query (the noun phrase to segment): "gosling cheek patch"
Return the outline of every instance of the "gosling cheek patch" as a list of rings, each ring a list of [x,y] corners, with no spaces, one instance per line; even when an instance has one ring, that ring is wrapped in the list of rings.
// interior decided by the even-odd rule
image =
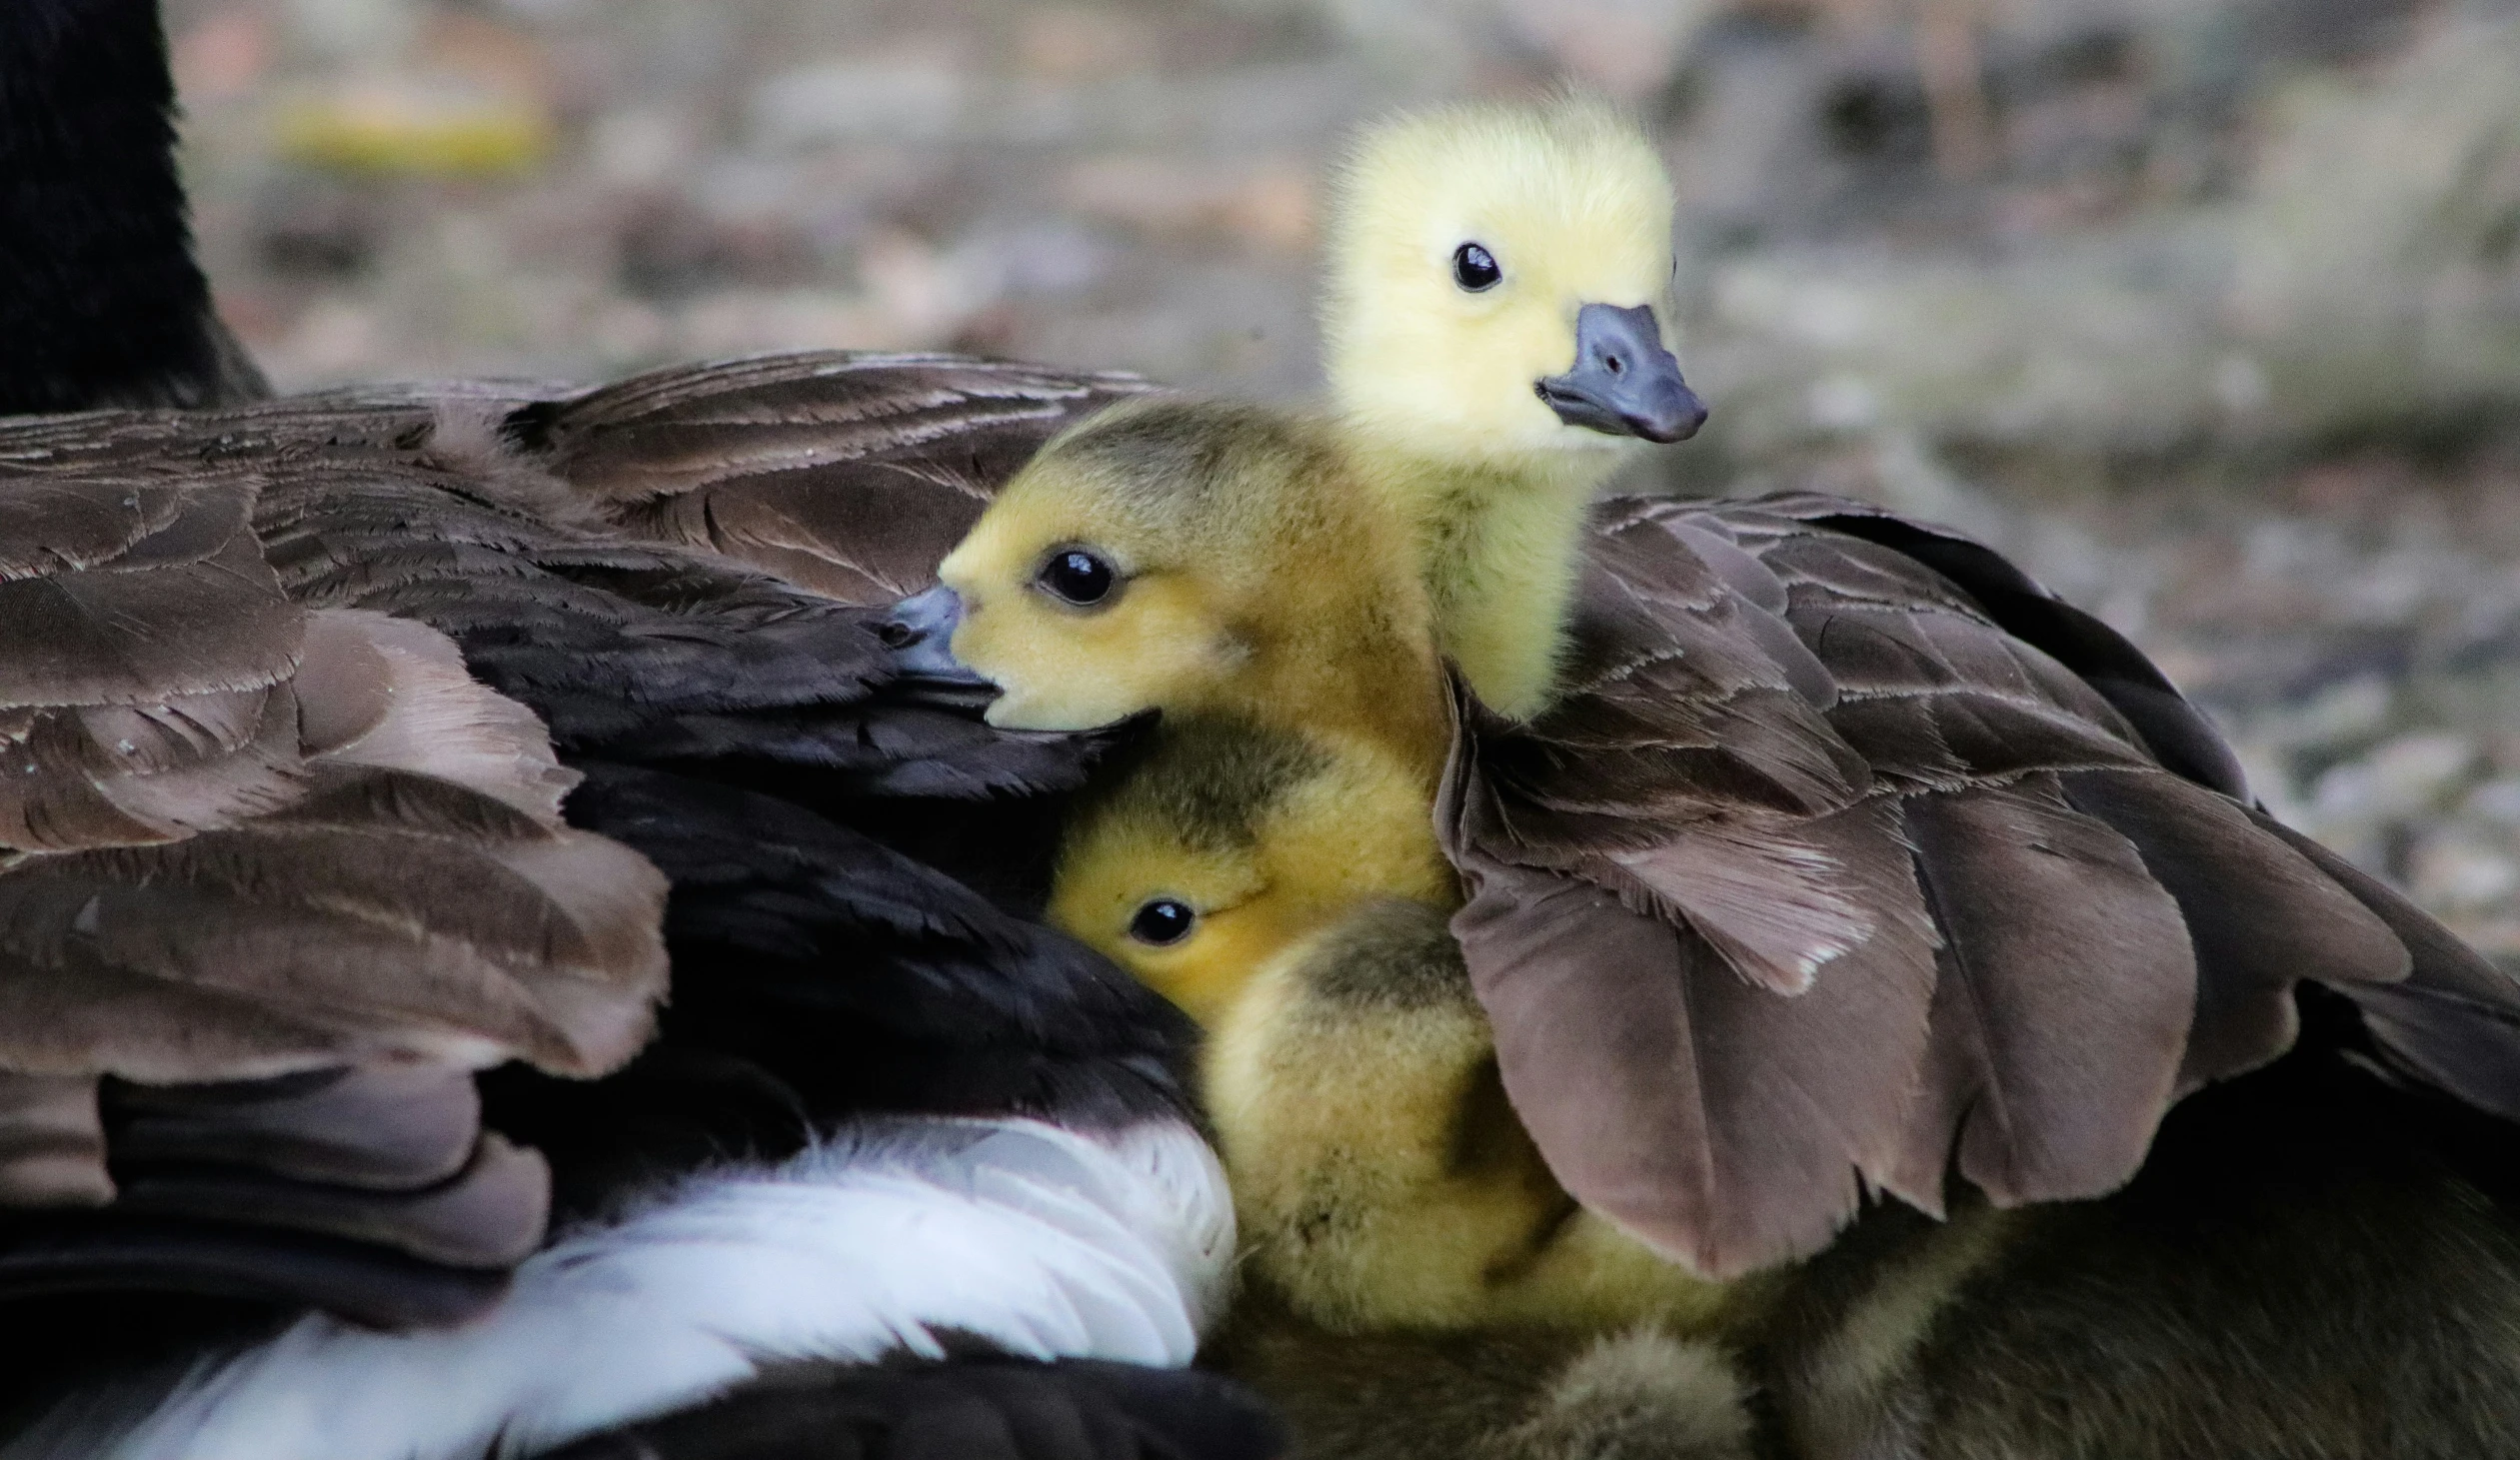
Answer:
[[[1587,303],[1577,312],[1576,361],[1570,371],[1535,382],[1537,394],[1564,423],[1612,435],[1631,436],[1658,443],[1672,443],[1692,437],[1707,417],[1706,409],[1684,381],[1675,358],[1661,346],[1654,315],[1648,306],[1624,308]]]

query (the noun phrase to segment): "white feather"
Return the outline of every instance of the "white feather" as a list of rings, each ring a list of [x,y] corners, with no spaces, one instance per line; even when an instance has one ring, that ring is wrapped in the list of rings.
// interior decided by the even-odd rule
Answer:
[[[115,1436],[84,1423],[48,1427],[39,1455],[109,1455],[121,1460],[461,1460],[527,1452],[699,1401],[749,1379],[764,1362],[798,1358],[872,1359],[896,1349],[935,1356],[940,1328],[980,1335],[1015,1353],[1184,1365],[1221,1302],[1233,1244],[1231,1204],[1220,1166],[1195,1130],[1167,1120],[1101,1139],[1033,1121],[913,1120],[863,1126],[775,1168],[734,1168],[695,1178],[618,1223],[572,1235],[528,1260],[499,1308],[462,1329],[387,1335],[311,1316],[264,1344],[197,1369],[161,1404]]]

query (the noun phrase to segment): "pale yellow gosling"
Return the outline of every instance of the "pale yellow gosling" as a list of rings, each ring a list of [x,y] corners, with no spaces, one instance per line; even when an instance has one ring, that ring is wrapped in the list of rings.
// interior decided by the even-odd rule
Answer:
[[[1669,352],[1662,324],[1672,272],[1672,192],[1656,150],[1636,126],[1607,104],[1572,96],[1541,105],[1470,105],[1407,116],[1367,131],[1338,176],[1328,237],[1328,284],[1321,312],[1332,401],[1362,474],[1413,527],[1440,645],[1487,706],[1523,718],[1547,704],[1579,558],[1578,541],[1590,497],[1642,442],[1683,440],[1705,417]]]

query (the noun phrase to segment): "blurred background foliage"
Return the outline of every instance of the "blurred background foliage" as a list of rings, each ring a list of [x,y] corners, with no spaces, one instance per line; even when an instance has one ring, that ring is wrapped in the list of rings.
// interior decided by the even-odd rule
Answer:
[[[1526,91],[1569,76],[1624,99],[1660,133],[1678,183],[1682,360],[1715,414],[1700,440],[1661,455],[1636,484],[1706,494],[1815,483],[1973,530],[2137,638],[2224,720],[2274,808],[2407,886],[2470,937],[2520,965],[2520,0],[168,0],[201,241],[224,311],[282,385],[479,373],[599,378],[667,360],[789,346],[962,349],[1142,372],[1195,388],[1292,399],[1316,386],[1309,312],[1318,172],[1352,123],[1409,101]]]

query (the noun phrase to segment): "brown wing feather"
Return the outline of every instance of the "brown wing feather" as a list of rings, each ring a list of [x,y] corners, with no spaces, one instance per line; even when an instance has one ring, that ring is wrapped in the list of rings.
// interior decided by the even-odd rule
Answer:
[[[644,1040],[663,984],[662,876],[629,849],[562,824],[558,802],[570,783],[535,716],[470,679],[452,643],[419,624],[290,603],[251,528],[259,475],[170,445],[163,420],[143,417],[83,439],[12,430],[0,465],[0,596],[12,647],[0,661],[0,1208],[112,1204],[107,1227],[62,1229],[42,1281],[131,1279],[135,1261],[178,1282],[299,1258],[276,1237],[222,1256],[163,1227],[144,1258],[131,1222],[199,1220],[313,1234],[441,1264],[503,1266],[540,1240],[549,1199],[541,1160],[483,1137],[471,1070],[513,1056],[577,1074],[618,1065]],[[297,1070],[278,1084],[166,1084],[229,1081]],[[449,1286],[484,1301],[494,1287]]]
[[[542,724],[529,710],[473,681],[453,643],[422,625],[364,611],[335,609],[313,613],[304,657],[297,679],[300,734],[309,754],[322,764],[400,770],[463,786],[551,826],[559,823],[563,796],[581,777],[557,762]]]
[[[115,1189],[106,1169],[106,1141],[98,1107],[97,1082],[89,1077],[28,1075],[0,1069],[0,1208],[98,1205],[112,1198]]]
[[[1055,432],[1116,401],[1148,393],[1153,387],[1131,375],[1072,372],[951,356],[814,352],[662,370],[522,414],[516,430],[567,483],[597,500],[607,520],[643,538],[720,552],[847,603],[889,603],[931,584],[935,565],[966,533],[998,488]]]
[[[1453,923],[1496,1031],[1500,1071],[1518,1112],[1561,1182],[1587,1205],[1708,1275],[1727,1276],[1819,1248],[1858,1209],[1860,1174],[1879,1184],[1892,1179],[1907,1089],[1921,1056],[1933,979],[1932,938],[1904,860],[1845,856],[1849,881],[1869,872],[1880,929],[1831,963],[1803,995],[1787,998],[1748,982],[1692,925],[1635,909],[1585,880],[1502,861],[1479,850],[1491,828],[1468,824],[1456,833],[1470,898]],[[1875,821],[1896,808],[1875,798],[1810,827],[1814,842],[1857,848],[1897,844]]]
[[[1901,1189],[1934,1191],[1956,1150],[1958,1173],[2002,1204],[2069,1198],[2110,1190],[2134,1172],[2168,1104],[2190,1030],[2197,978],[2195,960],[2177,904],[2148,874],[2132,845],[2108,826],[2069,807],[2053,777],[2042,773],[2006,786],[1918,795],[1906,801],[1907,822],[1930,906],[1943,936],[1924,1073],[1909,1120]]]
[[[2195,1016],[2176,1085],[2179,1095],[2270,1062],[2291,1047],[2300,1027],[2292,989],[2305,979],[2340,989],[2396,983],[2411,967],[2409,952],[2391,928],[2313,861],[2264,829],[2232,799],[2175,776],[2147,772],[2081,771],[2060,777],[2069,804],[2115,828],[2132,843],[2153,877],[2177,900],[2196,953],[2199,976]]]
[[[540,386],[342,392],[221,412],[0,425],[0,616],[14,636],[0,669],[0,1206],[100,1202],[122,1193],[102,1214],[6,1220],[0,1294],[127,1283],[301,1296],[381,1320],[459,1317],[497,1292],[467,1268],[508,1264],[540,1237],[549,1183],[540,1160],[482,1135],[471,1069],[513,1055],[567,1074],[608,1069],[645,1039],[662,981],[661,877],[621,845],[562,824],[555,736],[581,756],[752,759],[810,766],[852,789],[965,796],[1074,782],[1092,741],[990,730],[969,707],[894,684],[875,615],[763,575],[762,565],[859,603],[921,586],[988,494],[1062,424],[1144,385],[961,360],[820,355],[669,372],[595,393]]]
[[[173,513],[108,554],[62,557],[0,583],[0,623],[8,626],[10,653],[0,657],[0,707],[163,704],[171,698],[267,687],[293,671],[300,614],[280,594],[247,523],[253,496],[246,483],[222,483],[176,492]],[[14,525],[30,533],[76,532],[90,519],[120,513],[135,523],[147,518],[164,497],[128,480],[65,481],[49,476],[9,482],[0,494],[18,505]]]
[[[2395,933],[2411,960],[2403,980],[2338,985],[2361,1011],[2365,1027],[2387,1064],[2505,1119],[2520,1120],[2520,980],[2494,965],[2388,886],[2316,842],[2254,810],[2251,819],[2302,853]]]
[[[2179,775],[2242,800],[2248,793],[2236,757],[2207,719],[2129,642],[2101,622],[2059,600],[1989,548],[1947,528],[1906,520],[1875,506],[1813,493],[1786,493],[1759,500],[1754,510],[1823,528],[1833,537],[1872,543],[1933,571],[2008,634],[2038,649],[2060,681],[2069,676],[2085,692],[2106,700],[2164,767]]]
[[[115,1156],[122,1163],[239,1166],[294,1180],[374,1190],[410,1190],[446,1182],[472,1161],[483,1103],[472,1077],[460,1068],[409,1061],[388,1061],[254,1082],[159,1086],[107,1081],[103,1095]]]
[[[570,783],[530,714],[473,682],[444,638],[421,626],[348,611],[298,612],[267,571],[222,575],[225,592],[280,605],[251,634],[197,646],[167,672],[185,684],[307,669],[304,679],[145,706],[78,704],[75,695],[131,691],[78,671],[21,686],[1,841],[19,853],[0,870],[0,996],[14,1012],[0,1037],[0,1067],[45,1074],[114,1074],[153,1080],[229,1078],[394,1049],[487,1062],[512,1052],[573,1073],[611,1067],[638,1046],[663,979],[662,878],[631,851],[561,824],[558,798]],[[99,632],[149,642],[161,616],[148,595],[90,592],[102,611],[41,644],[70,664],[99,653],[135,681],[152,660],[99,648]],[[218,554],[164,553],[150,566],[129,555],[62,576],[133,583],[181,574]],[[243,540],[244,503],[230,497],[220,537]],[[324,698],[302,711],[301,687]]]
[[[465,1166],[447,1180],[414,1190],[393,1192],[273,1180],[250,1170],[170,1166],[146,1169],[125,1182],[117,1203],[120,1211],[136,1217],[163,1216],[312,1233],[361,1243],[457,1268],[496,1268],[515,1265],[539,1246],[550,1216],[550,1172],[540,1153],[517,1147],[494,1133],[483,1135]]]
[[[1561,699],[1532,724],[1505,724],[1465,704],[1437,823],[1473,894],[1455,926],[1496,1032],[1507,1088],[1566,1188],[1674,1256],[1725,1273],[1805,1252],[1854,1211],[1864,1181],[1937,1211],[1951,1169],[2001,1203],[2092,1196],[2124,1182],[2178,1095],[2273,1060],[2299,1035],[2292,990],[2305,979],[2346,994],[2385,1061],[2488,1109],[2520,1115],[2520,988],[2385,888],[2241,805],[2233,762],[2207,723],[2121,638],[2055,600],[1981,545],[1862,506],[1804,494],[1737,505],[1620,500],[1600,505]]]

